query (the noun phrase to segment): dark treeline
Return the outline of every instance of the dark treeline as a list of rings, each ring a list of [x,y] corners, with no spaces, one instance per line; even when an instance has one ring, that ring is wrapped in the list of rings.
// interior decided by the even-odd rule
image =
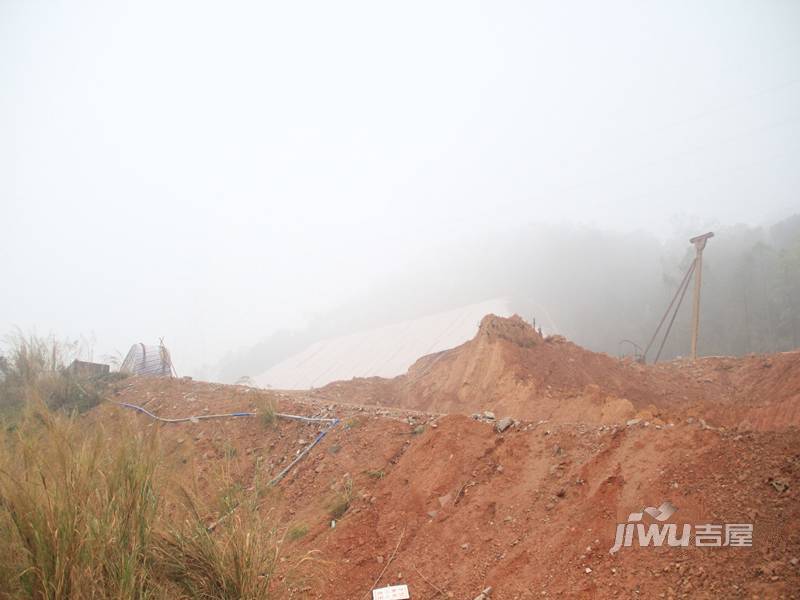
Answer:
[[[535,317],[546,333],[559,333],[588,348],[614,355],[633,354],[634,344],[645,347],[695,255],[687,239],[706,230],[687,226],[667,242],[645,232],[619,233],[584,227],[530,225],[507,233],[488,233],[458,245],[444,246],[421,257],[415,269],[387,275],[385,281],[375,281],[371,293],[329,313],[315,317],[306,331],[279,331],[253,347],[230,355],[208,376],[231,382],[242,375],[255,375],[315,341],[497,297],[509,298],[511,308],[529,321]],[[733,355],[789,350],[800,346],[800,214],[768,227],[735,226],[717,229],[704,254],[700,353],[706,355]],[[692,292],[690,287],[662,354],[662,360],[689,354]],[[658,339],[647,357],[652,362],[659,344]]]

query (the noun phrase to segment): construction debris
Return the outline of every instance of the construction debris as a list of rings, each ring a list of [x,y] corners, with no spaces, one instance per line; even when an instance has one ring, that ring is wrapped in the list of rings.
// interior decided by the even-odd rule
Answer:
[[[107,364],[84,361],[75,359],[67,369],[69,373],[77,377],[82,378],[94,379],[108,375],[111,367]]]
[[[514,420],[510,417],[506,417],[496,422],[495,427],[497,432],[501,433],[505,431],[514,424]]]
[[[473,599],[475,600],[489,600],[492,592],[492,587],[486,587],[480,594]]]
[[[157,346],[147,346],[143,343],[133,344],[120,367],[120,371],[126,374],[162,377],[171,377],[176,375],[170,354],[167,348],[162,343]]]

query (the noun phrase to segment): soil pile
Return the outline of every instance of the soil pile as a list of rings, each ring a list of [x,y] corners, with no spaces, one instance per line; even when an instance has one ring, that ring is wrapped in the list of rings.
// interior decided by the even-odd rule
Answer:
[[[706,419],[727,427],[770,429],[800,424],[800,352],[740,358],[708,357],[696,361],[678,360],[652,366],[589,351],[558,336],[542,337],[520,317],[505,318],[489,315],[482,320],[477,336],[460,347],[420,358],[405,375],[389,380],[374,378],[333,383],[315,392],[320,398],[341,399],[360,403],[390,405],[434,412],[470,414],[487,410],[520,419],[607,424],[640,418],[663,422],[687,416]]]

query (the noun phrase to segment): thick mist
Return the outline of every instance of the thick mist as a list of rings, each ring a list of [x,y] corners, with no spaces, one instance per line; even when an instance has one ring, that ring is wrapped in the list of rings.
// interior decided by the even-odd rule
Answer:
[[[303,330],[281,331],[252,347],[229,355],[206,376],[232,382],[242,375],[256,374],[316,341],[407,320],[495,298],[507,298],[511,310],[542,327],[543,333],[562,335],[588,348],[617,356],[634,355],[646,347],[695,254],[687,239],[701,231],[687,230],[666,241],[647,233],[615,233],[587,227],[530,225],[502,233],[471,237],[468,242],[438,247],[424,264],[400,274],[374,279],[374,289],[351,302],[316,318]],[[754,228],[743,225],[719,228],[705,250],[699,351],[703,354],[739,355],[751,352],[773,352],[796,348],[800,342],[800,214],[768,227]],[[681,306],[661,354],[661,360],[688,355],[690,342],[691,292]],[[646,358],[655,359],[661,340],[659,335]]]
[[[796,347],[797,226],[771,227],[797,212],[800,177],[800,4],[786,2],[543,4],[511,3],[295,3],[289,4],[188,2],[86,3],[9,2],[0,5],[0,333],[20,329],[88,340],[95,358],[126,352],[132,343],[166,340],[179,373],[229,380],[262,368],[316,340],[489,298],[508,297],[521,314],[594,349],[617,353],[620,339],[647,340],[689,262],[687,237],[713,228],[719,235],[708,244],[704,328],[702,352],[726,354]],[[687,326],[682,312],[666,354],[681,355]]]

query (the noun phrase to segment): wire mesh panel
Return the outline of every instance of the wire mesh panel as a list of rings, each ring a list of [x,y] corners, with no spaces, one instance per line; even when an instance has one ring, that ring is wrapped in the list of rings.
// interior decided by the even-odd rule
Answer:
[[[131,374],[164,377],[169,377],[173,375],[173,368],[170,354],[168,350],[164,345],[150,346],[140,343],[132,346],[122,363],[120,367],[120,371]]]

